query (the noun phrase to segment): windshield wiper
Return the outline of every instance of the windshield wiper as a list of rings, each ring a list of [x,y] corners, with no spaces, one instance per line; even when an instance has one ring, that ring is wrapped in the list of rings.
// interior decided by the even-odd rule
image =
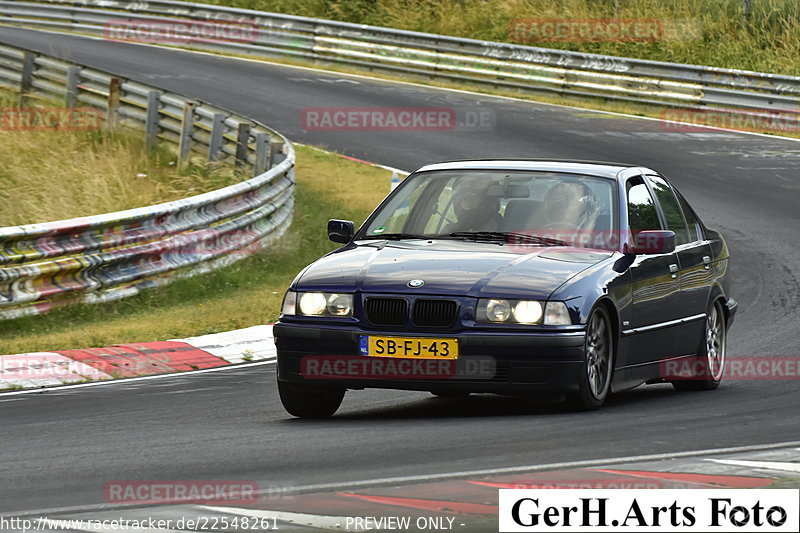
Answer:
[[[492,242],[501,242],[520,245],[534,244],[548,246],[568,246],[569,244],[563,240],[524,233],[512,232],[480,231],[467,232],[464,231],[460,232],[454,232],[447,235],[451,237],[462,238],[471,238],[476,240],[484,240]]]
[[[431,239],[431,236],[422,235],[406,233],[387,233],[383,234],[370,235],[362,237],[362,239],[390,240],[417,239]]]

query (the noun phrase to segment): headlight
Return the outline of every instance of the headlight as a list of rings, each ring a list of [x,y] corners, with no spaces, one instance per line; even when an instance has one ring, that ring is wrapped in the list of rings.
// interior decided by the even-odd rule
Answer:
[[[311,292],[301,293],[299,301],[299,306],[300,312],[304,315],[310,315],[314,316],[321,315],[325,312],[327,304],[327,299],[323,293]]]
[[[572,321],[567,308],[564,302],[556,301],[550,301],[545,305],[544,320],[544,325],[571,325]]]
[[[286,292],[283,302],[281,313],[285,315],[295,315],[296,311],[297,293],[290,290]]]
[[[498,323],[511,323],[534,324],[540,322],[543,312],[541,302],[530,300],[484,299],[479,299],[478,303],[476,320],[479,322]]]
[[[326,309],[329,314],[336,316],[348,316],[352,315],[353,296],[349,294],[332,294],[328,296],[327,301]]]
[[[479,299],[476,314],[476,321],[484,323],[529,324],[560,325],[572,325],[571,318],[564,302],[542,302],[534,300],[484,299]]]
[[[505,322],[511,317],[511,306],[508,300],[504,300],[490,299],[486,304],[485,310],[486,318],[492,322]]]
[[[514,306],[513,315],[517,322],[531,324],[538,323],[542,317],[543,311],[541,303],[537,301],[521,300]]]
[[[328,316],[347,317],[352,316],[353,308],[353,294],[310,292],[299,292],[298,306],[300,315],[315,316]]]

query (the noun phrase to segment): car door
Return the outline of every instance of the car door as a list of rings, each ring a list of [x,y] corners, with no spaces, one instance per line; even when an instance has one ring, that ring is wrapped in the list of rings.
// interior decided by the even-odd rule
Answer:
[[[656,175],[648,175],[651,188],[663,214],[668,229],[676,232],[676,251],[679,267],[678,278],[680,285],[680,317],[683,322],[676,328],[680,332],[676,339],[676,355],[688,355],[696,352],[702,335],[705,315],[712,284],[712,274],[710,267],[712,252],[710,243],[704,239],[701,225],[686,202],[663,177]]]
[[[637,255],[630,266],[632,309],[629,323],[622,325],[622,334],[627,337],[629,349],[628,366],[652,362],[672,356],[676,350],[674,330],[670,325],[681,317],[679,270],[677,254],[673,252],[664,254]],[[627,179],[626,185],[629,229],[635,236],[639,231],[667,229],[651,190],[642,175]]]

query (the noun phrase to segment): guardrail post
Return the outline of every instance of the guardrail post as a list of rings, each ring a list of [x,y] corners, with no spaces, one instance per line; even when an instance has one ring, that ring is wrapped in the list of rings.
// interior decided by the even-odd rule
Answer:
[[[246,165],[248,160],[249,141],[251,126],[247,123],[240,123],[238,126],[236,154],[236,165],[240,167]]]
[[[281,141],[275,141],[270,143],[270,168],[276,166],[282,162],[287,156],[283,153],[284,143]]]
[[[179,166],[184,165],[188,159],[191,147],[194,118],[194,110],[196,106],[196,102],[187,102],[184,107],[179,144]]]
[[[147,93],[146,121],[145,124],[145,140],[148,151],[149,150],[153,149],[157,140],[159,126],[160,110],[160,91],[152,90]]]
[[[255,162],[253,174],[255,176],[262,174],[268,170],[269,156],[269,135],[265,133],[255,133]]]
[[[121,79],[116,77],[110,79],[109,83],[108,98],[107,102],[106,127],[108,129],[113,129],[117,127],[119,118],[120,97],[121,87]]]
[[[26,52],[23,57],[23,61],[20,86],[19,107],[24,107],[27,94],[33,89],[33,77],[35,66],[36,55],[31,52]]]
[[[212,124],[209,142],[209,147],[207,159],[212,162],[219,160],[220,152],[222,147],[226,116],[223,114],[214,114],[212,118]]]
[[[65,92],[65,106],[68,108],[74,108],[77,106],[78,94],[78,85],[81,69],[79,66],[72,66],[67,69]]]

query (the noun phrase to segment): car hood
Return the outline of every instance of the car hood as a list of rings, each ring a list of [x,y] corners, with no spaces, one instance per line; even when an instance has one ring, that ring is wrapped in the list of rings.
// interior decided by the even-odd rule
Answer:
[[[386,293],[410,293],[436,295],[519,297],[545,299],[558,287],[585,269],[611,256],[611,252],[561,247],[525,247],[447,240],[410,240],[406,241],[362,241],[345,247],[318,260],[299,275],[294,284],[297,290]],[[424,286],[410,289],[409,280],[423,280]]]

